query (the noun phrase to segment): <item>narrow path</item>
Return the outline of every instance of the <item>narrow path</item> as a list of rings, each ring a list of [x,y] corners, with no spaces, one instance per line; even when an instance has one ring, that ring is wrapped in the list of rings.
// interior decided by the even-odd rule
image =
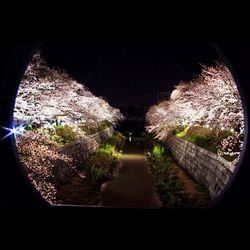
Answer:
[[[127,142],[125,145],[125,150],[123,156],[121,157],[120,164],[117,175],[116,179],[103,184],[101,190],[101,205],[106,206],[110,206],[130,208],[160,208],[162,204],[156,192],[156,188],[154,184],[153,178],[151,174],[147,160],[144,154],[144,150],[134,143]]]

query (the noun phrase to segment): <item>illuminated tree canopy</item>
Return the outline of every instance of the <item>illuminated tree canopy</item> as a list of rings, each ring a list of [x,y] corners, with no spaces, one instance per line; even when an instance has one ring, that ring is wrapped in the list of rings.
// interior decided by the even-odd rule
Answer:
[[[182,82],[177,85],[171,95],[170,100],[164,101],[157,105],[151,107],[146,116],[148,124],[147,129],[148,131],[156,134],[157,138],[164,140],[177,124],[188,125],[199,125],[214,128],[220,128],[242,133],[244,129],[244,120],[243,109],[240,96],[235,82],[232,75],[227,67],[223,63],[218,63],[214,66],[206,66],[202,65],[202,70],[200,75],[196,78],[189,82]]]
[[[123,117],[119,110],[112,107],[102,98],[94,96],[86,87],[70,77],[66,72],[53,69],[50,69],[42,58],[40,52],[37,52],[34,56],[27,69],[20,85],[16,100],[14,116],[16,123],[35,124],[43,125],[49,122],[55,121],[58,117],[62,120],[69,124],[83,123],[85,122],[98,123],[104,120],[108,121],[114,125],[123,118]]]

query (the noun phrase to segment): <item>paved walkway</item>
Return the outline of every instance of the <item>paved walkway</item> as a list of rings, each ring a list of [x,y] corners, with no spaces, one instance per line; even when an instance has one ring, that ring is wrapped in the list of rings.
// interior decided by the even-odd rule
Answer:
[[[101,201],[100,205],[105,206],[109,206],[129,208],[160,208],[162,205],[160,200],[156,192],[156,188],[151,174],[149,168],[147,160],[144,154],[144,150],[137,145],[132,142],[127,142],[125,145],[125,150],[123,155],[120,161],[120,166],[117,174],[117,178],[111,181],[104,183],[101,188]]]

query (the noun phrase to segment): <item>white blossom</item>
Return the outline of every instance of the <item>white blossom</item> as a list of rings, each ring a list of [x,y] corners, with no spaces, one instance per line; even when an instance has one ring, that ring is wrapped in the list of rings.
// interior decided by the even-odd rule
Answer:
[[[239,135],[244,133],[244,114],[240,95],[232,75],[227,67],[222,63],[216,63],[216,66],[206,66],[202,65],[202,70],[200,75],[196,78],[189,82],[180,82],[172,93],[169,100],[166,100],[150,108],[150,109],[146,115],[148,125],[147,128],[148,132],[155,133],[157,138],[164,140],[177,124],[188,125],[200,125],[212,129],[220,128],[223,130],[229,130],[234,135],[228,139],[230,142],[239,143]],[[234,147],[224,139],[220,154],[225,151],[229,144]]]
[[[72,124],[83,122],[99,123],[101,121],[106,120],[115,125],[119,120],[123,119],[123,117],[119,110],[112,107],[104,100],[100,97],[94,96],[84,85],[79,83],[70,77],[67,73],[49,68],[41,57],[39,52],[34,55],[32,60],[28,66],[21,83],[18,92],[15,105],[14,116],[16,123],[23,123],[28,124],[35,123],[42,125],[46,123],[55,121],[58,116],[65,122]]]

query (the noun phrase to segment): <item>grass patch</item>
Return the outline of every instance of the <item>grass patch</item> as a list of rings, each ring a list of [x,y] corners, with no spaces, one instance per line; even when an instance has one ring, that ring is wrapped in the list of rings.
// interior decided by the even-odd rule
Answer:
[[[187,126],[187,127],[180,131],[180,128],[177,129],[179,130],[175,130],[173,131],[176,136],[181,138],[182,137],[186,136],[187,133],[190,127],[191,126]]]
[[[185,200],[185,194],[183,188],[183,184],[180,179],[176,176],[172,170],[171,161],[168,150],[160,143],[156,143],[152,148],[150,152],[148,152],[148,158],[151,165],[151,169],[154,176],[155,182],[159,196],[160,196],[164,208],[177,208],[182,207]]]
[[[222,130],[214,128],[213,129],[200,126],[187,126],[181,132],[179,128],[173,131],[173,135],[174,134],[178,137],[188,141],[207,150],[216,154],[217,154],[222,141],[232,135],[232,132],[228,130]],[[236,156],[223,155],[222,157],[228,161],[232,162],[233,161],[238,157]],[[178,131],[178,133],[175,132]]]
[[[60,126],[55,126],[55,130],[56,134],[50,137],[52,141],[58,144],[63,144],[61,145],[75,141],[79,139],[79,137],[78,133],[74,131],[72,127],[68,125],[58,125]]]
[[[69,183],[60,187],[57,194],[57,202],[64,204],[92,205],[98,205],[100,198],[100,188],[103,183],[112,179],[114,172],[118,166],[119,158],[121,155],[114,146],[107,143],[103,143],[97,150],[85,163],[82,168],[72,179]]]
[[[56,126],[48,128],[40,127],[42,128],[33,128],[30,126],[27,127],[27,130],[30,130],[36,133],[44,135],[48,137],[55,145],[60,146],[75,141],[79,139],[79,135],[71,126],[67,125],[60,125]]]
[[[177,174],[176,169],[173,165],[172,159],[169,151],[167,147],[163,144],[154,140],[154,144],[151,149],[147,154],[151,167],[152,173],[154,177],[157,190],[163,205],[163,208],[179,208],[206,207],[210,201],[207,189],[199,190],[197,197],[190,197],[190,194],[186,193],[185,190],[184,183],[181,178]]]
[[[107,143],[106,143],[102,145],[101,145],[99,149],[85,162],[84,167],[89,173],[92,180],[98,182],[98,183],[102,183],[111,179],[114,171],[114,169],[118,162],[120,155],[120,153],[116,151],[115,147]]]

